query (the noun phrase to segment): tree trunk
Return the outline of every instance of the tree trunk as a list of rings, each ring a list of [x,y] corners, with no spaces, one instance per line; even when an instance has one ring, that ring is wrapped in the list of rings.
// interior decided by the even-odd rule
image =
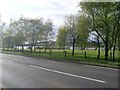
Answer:
[[[32,45],[30,48],[30,53],[32,53]]]
[[[115,63],[115,55],[116,43],[116,38],[114,43],[113,50],[113,60]]]
[[[97,58],[99,61],[100,57],[100,44],[98,47],[98,53]]]
[[[82,44],[81,46],[81,50],[84,50],[82,48]]]
[[[74,51],[75,41],[73,41],[72,52],[72,56],[74,56]]]
[[[34,52],[32,51],[33,45],[31,43],[30,48],[30,53]]]
[[[46,54],[47,47],[47,43],[45,46],[45,51],[44,51]]]
[[[105,45],[105,60],[108,61],[108,54],[109,48],[108,50],[108,45]]]
[[[84,44],[84,46],[84,51],[86,48]]]
[[[100,47],[99,36],[97,36],[97,40],[98,44],[97,42],[98,46],[98,53],[97,58],[99,61],[100,55]]]
[[[47,48],[45,46],[45,51],[44,52],[46,53]]]

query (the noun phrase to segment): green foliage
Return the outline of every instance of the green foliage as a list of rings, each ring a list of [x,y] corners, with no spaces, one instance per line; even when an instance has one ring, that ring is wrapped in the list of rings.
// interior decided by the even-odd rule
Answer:
[[[67,29],[65,26],[61,26],[59,29],[56,41],[56,45],[60,48],[65,48],[65,47],[67,44],[67,32],[68,34]]]
[[[33,19],[21,17],[20,16],[19,20],[13,21],[11,19],[11,22],[9,26],[6,31],[3,32],[3,44],[4,48],[7,47],[12,46],[10,47],[23,45],[27,42],[30,46],[31,47],[32,47],[38,43],[39,42],[51,42],[53,38],[53,24],[51,20],[50,19],[48,20],[44,23],[42,18],[37,18]]]
[[[29,42],[29,44],[33,45],[37,44],[35,43],[39,40],[41,29],[42,31],[43,23],[42,18],[31,19],[27,18],[24,18],[22,19],[23,23],[23,31],[25,31],[24,34],[26,37],[27,42]]]
[[[72,45],[72,55],[74,55],[74,51],[75,47],[83,47],[85,48],[88,42],[88,39],[91,32],[95,32],[97,40],[102,40],[101,42],[105,45],[102,46],[105,46],[105,50],[104,55],[105,53],[105,59],[108,60],[109,55],[109,50],[113,48],[113,57],[115,53],[115,49],[118,48],[120,49],[120,6],[120,2],[80,2],[79,5],[81,8],[82,9],[80,13],[76,15],[70,15],[66,16],[65,23],[64,25],[60,27],[57,35],[56,44],[59,48],[65,48],[65,46],[71,47]],[[42,42],[46,43],[44,44],[45,52],[47,52],[46,49],[50,47],[51,47],[51,42],[52,42],[54,37],[53,26],[53,22],[49,19],[47,19],[44,23],[42,18],[35,18],[35,19],[20,17],[19,20],[13,21],[12,19],[9,26],[6,31],[3,32],[3,47],[6,48],[14,47],[16,45],[23,45],[27,42],[30,46],[32,51],[32,47],[41,42]],[[0,25],[1,27],[1,23]]]
[[[65,26],[67,27],[68,31],[68,42],[73,43],[75,43],[79,36],[78,29],[77,27],[78,23],[77,16],[75,15],[70,15],[66,17]]]
[[[54,34],[53,29],[53,22],[49,19],[47,19],[43,26],[43,31],[42,36],[43,34],[42,40],[46,42],[51,42],[53,39]]]
[[[91,21],[89,17],[84,15],[85,14],[82,14],[78,16],[78,25],[77,25],[79,37],[77,41],[77,45],[80,46],[81,46],[85,47],[88,41],[87,42],[89,35],[91,23]]]
[[[111,50],[111,47],[116,47],[116,41],[118,34],[118,33],[120,30],[118,28],[119,24],[117,24],[119,20],[118,17],[119,15],[118,8],[115,8],[119,6],[120,5],[116,2],[81,2],[80,5],[82,9],[82,11],[86,14],[91,17],[92,21],[92,27],[91,29],[97,33],[104,43],[105,47],[105,60],[109,59],[108,58],[108,52],[110,48]]]

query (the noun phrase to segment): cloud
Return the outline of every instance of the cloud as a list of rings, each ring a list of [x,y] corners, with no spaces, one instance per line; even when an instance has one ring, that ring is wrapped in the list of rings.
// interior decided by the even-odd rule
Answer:
[[[10,19],[18,19],[22,14],[22,16],[31,18],[42,17],[46,20],[47,18],[51,18],[53,20],[54,28],[55,26],[55,31],[57,34],[57,30],[59,26],[63,24],[64,20],[64,18],[66,15],[75,14],[77,13],[79,8],[77,6],[80,1],[81,0],[4,0],[0,1],[0,12],[2,15],[2,20],[5,22],[9,23],[10,21]]]

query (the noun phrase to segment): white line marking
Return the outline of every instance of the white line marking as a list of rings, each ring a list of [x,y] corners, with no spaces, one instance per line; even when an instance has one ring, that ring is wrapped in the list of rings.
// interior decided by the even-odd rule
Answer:
[[[95,67],[100,68],[107,69],[116,70],[120,70],[118,69],[105,67],[96,66],[88,65],[83,65],[86,66]]]
[[[46,68],[42,67],[35,66],[33,65],[28,65],[35,68],[37,68],[48,71],[61,74],[70,76],[80,78],[89,80],[98,82],[103,83],[105,83],[105,81],[100,80],[86,77],[82,76],[80,76],[73,74],[68,73],[59,71]]]

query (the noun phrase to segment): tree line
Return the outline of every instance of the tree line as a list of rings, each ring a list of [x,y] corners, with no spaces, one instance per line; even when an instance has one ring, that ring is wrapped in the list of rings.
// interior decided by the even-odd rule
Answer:
[[[108,60],[108,53],[111,49],[112,51],[113,60],[115,61],[115,54],[116,48],[120,50],[120,2],[81,2],[79,3],[80,11],[75,15],[70,15],[65,17],[65,20],[64,25],[60,26],[59,30],[57,34],[56,41],[56,46],[65,50],[68,47],[72,46],[72,54],[74,57],[74,53],[75,47],[81,47],[81,49],[85,49],[85,48],[88,44],[88,40],[91,34],[95,36],[96,38],[96,44],[98,49],[98,53],[97,57],[99,60],[100,56],[100,53],[101,41],[104,46],[105,50],[105,60]],[[45,42],[44,47],[46,53],[46,50],[50,45],[54,38],[53,24],[52,20],[48,19],[45,22],[43,18],[34,18],[36,19],[26,18],[21,16],[18,20],[11,20],[9,25],[2,33],[2,47],[5,48],[12,48],[16,49],[17,48],[13,46],[21,46],[27,43],[29,44],[30,51],[32,54],[33,46],[35,50],[36,43]],[[22,47],[22,51],[24,48],[25,47]],[[3,23],[2,28],[4,25]]]
[[[81,2],[80,1],[79,6],[82,10],[79,11],[79,14],[75,15],[73,15],[67,16],[65,21],[64,25],[59,28],[59,31],[57,37],[57,44],[59,47],[63,47],[65,50],[65,47],[69,45],[68,43],[71,43],[72,49],[72,55],[74,55],[74,47],[77,46],[85,47],[87,42],[88,42],[88,38],[91,32],[96,38],[96,42],[98,49],[98,55],[97,57],[99,60],[100,56],[100,50],[101,44],[100,42],[101,40],[104,45],[105,51],[105,60],[108,60],[108,51],[111,50],[113,51],[113,59],[115,62],[115,54],[116,46],[120,51],[120,2]]]
[[[25,43],[26,44],[30,45],[29,46],[30,51],[32,54],[33,50],[33,46],[35,51],[35,47],[37,43],[41,42],[45,42],[45,47],[44,45],[45,51],[46,53],[46,49],[49,43],[47,42],[51,42],[53,39],[54,38],[53,25],[52,21],[49,19],[47,19],[44,23],[43,18],[39,18],[33,19],[21,17],[20,16],[19,20],[14,20],[16,21],[11,20],[9,27],[7,27],[7,29],[3,31],[2,39],[3,49],[7,47],[8,48],[14,48],[16,51],[16,47],[14,46],[22,46],[22,52],[24,48]]]

